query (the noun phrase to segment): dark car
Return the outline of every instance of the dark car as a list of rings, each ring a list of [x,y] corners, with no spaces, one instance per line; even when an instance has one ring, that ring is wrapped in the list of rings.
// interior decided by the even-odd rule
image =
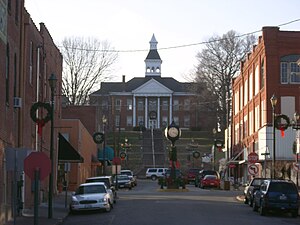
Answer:
[[[195,183],[195,187],[200,187],[201,185],[201,180],[207,175],[215,175],[219,178],[217,179],[220,179],[220,176],[218,172],[214,170],[201,170],[198,175],[197,177],[196,175]]]
[[[244,203],[247,204],[252,207],[253,201],[253,196],[256,190],[257,191],[259,189],[264,180],[268,179],[266,178],[253,178],[248,185],[247,184],[244,190],[244,196],[245,198]]]
[[[106,186],[112,190],[114,197],[114,203],[116,202],[117,194],[113,180],[112,176],[99,176],[95,177],[91,177],[86,179],[85,183],[101,182],[105,183]]]
[[[159,177],[158,184],[162,186],[160,187],[167,186],[171,183],[174,182],[180,187],[185,188],[185,186],[187,182],[187,180],[184,174],[178,169],[174,169],[174,174],[172,174],[172,169],[167,169],[164,175],[164,177],[160,178]],[[174,178],[176,179],[174,180],[173,178]],[[175,176],[173,177],[171,176]]]
[[[131,170],[121,170],[120,173],[122,175],[126,175],[131,179],[132,183],[132,187],[137,186],[137,179],[136,177]]]
[[[131,190],[133,186],[132,180],[128,175],[122,174],[124,175],[117,175],[117,177],[115,177],[114,181],[115,185],[119,186],[117,187],[120,188],[126,188],[130,190]]]
[[[192,168],[188,170],[187,175],[187,182],[190,183],[195,183],[196,176],[198,176],[199,172],[201,169],[197,168]]]
[[[259,211],[260,215],[265,215],[267,211],[271,210],[273,211],[290,212],[294,218],[298,216],[299,202],[299,198],[298,189],[294,182],[287,180],[269,180],[264,180],[259,190],[254,193],[253,206],[253,211]]]

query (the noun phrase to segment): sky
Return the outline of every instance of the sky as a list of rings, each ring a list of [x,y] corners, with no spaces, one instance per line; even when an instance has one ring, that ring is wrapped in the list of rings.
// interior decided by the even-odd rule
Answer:
[[[181,82],[189,82],[197,64],[196,54],[206,47],[203,42],[216,35],[221,36],[231,30],[235,31],[240,34],[255,32],[256,36],[262,35],[260,31],[264,26],[279,26],[281,30],[300,31],[300,0],[254,0],[250,1],[232,0],[84,0],[25,0],[25,7],[38,28],[41,22],[46,25],[55,43],[59,45],[65,37],[90,37],[109,42],[112,48],[119,51],[119,57],[114,66],[112,81],[122,81],[122,75],[126,75],[126,81],[136,77],[145,77],[145,60],[150,47],[149,41],[154,33],[158,43],[157,48],[162,60],[161,77],[172,77]]]

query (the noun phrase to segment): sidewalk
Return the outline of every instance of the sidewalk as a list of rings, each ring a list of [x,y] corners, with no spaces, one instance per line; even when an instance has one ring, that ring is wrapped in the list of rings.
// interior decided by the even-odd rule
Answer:
[[[69,212],[69,203],[65,208],[65,192],[62,192],[55,196],[53,196],[53,209],[52,218],[48,220],[48,203],[43,203],[39,206],[38,211],[38,217],[37,224],[40,225],[57,225],[62,223],[68,214]],[[34,223],[34,211],[32,210],[22,210],[24,211],[22,216],[17,216],[15,220],[15,224],[13,219],[7,222],[5,225],[33,225]],[[70,193],[68,193],[68,198],[67,196],[68,203],[67,201],[68,204],[70,200]]]

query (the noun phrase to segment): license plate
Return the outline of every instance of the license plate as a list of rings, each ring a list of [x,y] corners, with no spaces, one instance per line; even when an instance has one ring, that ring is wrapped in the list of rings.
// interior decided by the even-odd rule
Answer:
[[[281,200],[286,200],[288,198],[284,195],[282,195],[278,198]]]
[[[124,185],[120,185],[120,187],[124,187]]]
[[[216,185],[214,183],[210,183],[210,185]]]
[[[88,208],[92,208],[92,205],[91,204],[87,204],[83,207]]]

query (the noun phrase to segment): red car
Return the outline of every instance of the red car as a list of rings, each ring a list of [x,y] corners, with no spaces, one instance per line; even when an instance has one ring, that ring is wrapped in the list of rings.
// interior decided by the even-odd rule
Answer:
[[[188,183],[195,183],[195,179],[197,175],[198,177],[199,172],[201,169],[196,168],[193,168],[189,169],[189,170],[187,174],[187,179]]]
[[[210,187],[218,188],[219,190],[220,186],[220,179],[215,175],[206,175],[201,181],[200,186],[201,188]]]

